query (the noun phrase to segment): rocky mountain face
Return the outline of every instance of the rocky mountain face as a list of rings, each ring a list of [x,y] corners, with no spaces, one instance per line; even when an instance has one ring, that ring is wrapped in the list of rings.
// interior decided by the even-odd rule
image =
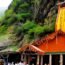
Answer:
[[[38,13],[36,19],[38,19],[38,21],[44,23],[46,21],[44,20],[48,18],[49,19],[50,17],[52,21],[52,18],[56,15],[57,11],[57,0],[44,0],[46,1],[42,0],[41,1],[41,3],[40,4]]]
[[[14,40],[18,43],[25,43],[23,42],[28,43],[29,43],[29,42],[38,38],[41,38],[41,36],[44,36],[54,31],[56,19],[58,8],[57,7],[59,6],[55,5],[59,2],[56,0],[13,0],[13,1],[6,12],[5,11],[5,16],[4,17],[1,21],[0,23],[1,25],[0,24],[1,33],[3,33],[2,29],[3,30],[5,28],[4,32],[8,32],[13,35],[12,38],[16,37],[15,38]]]

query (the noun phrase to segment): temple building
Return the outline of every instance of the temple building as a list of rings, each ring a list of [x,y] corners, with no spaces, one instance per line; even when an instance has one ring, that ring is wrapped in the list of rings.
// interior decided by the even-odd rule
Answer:
[[[62,3],[58,3],[62,5],[58,5],[58,13],[56,21],[55,29],[55,33],[54,31],[53,33],[48,35],[44,37],[40,40],[38,40],[34,42],[28,46],[27,46],[20,48],[19,52],[20,51],[21,53],[23,49],[24,51],[25,52],[28,48],[29,53],[31,51],[34,51],[32,52],[33,54],[31,55],[35,55],[35,53],[37,53],[35,57],[36,57],[37,61],[36,59],[37,63],[35,65],[39,64],[37,65],[41,64],[39,65],[46,65],[44,64],[49,65],[65,65],[65,61],[64,63],[65,59],[65,5],[64,7],[65,3],[64,2],[60,2]],[[32,65],[31,63],[30,65]]]

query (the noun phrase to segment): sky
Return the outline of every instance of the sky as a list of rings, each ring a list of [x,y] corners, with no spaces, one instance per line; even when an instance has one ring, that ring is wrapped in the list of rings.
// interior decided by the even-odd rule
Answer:
[[[0,0],[0,16],[4,14],[5,11],[8,7],[12,1],[13,0]]]
[[[8,7],[12,0],[0,0],[0,7]]]

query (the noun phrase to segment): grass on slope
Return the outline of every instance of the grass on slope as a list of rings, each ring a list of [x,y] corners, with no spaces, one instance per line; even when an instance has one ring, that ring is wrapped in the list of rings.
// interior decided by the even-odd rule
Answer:
[[[5,41],[7,41],[5,40],[9,38],[11,34],[6,34],[4,35],[0,35],[0,42]]]

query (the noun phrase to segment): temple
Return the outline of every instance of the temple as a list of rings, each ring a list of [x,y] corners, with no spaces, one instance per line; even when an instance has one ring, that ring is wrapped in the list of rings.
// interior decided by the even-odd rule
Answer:
[[[56,21],[55,29],[55,33],[54,31],[53,33],[48,35],[44,37],[40,40],[38,40],[34,41],[31,45],[20,48],[19,52],[20,50],[20,52],[25,51],[28,49],[28,51],[32,51],[33,55],[36,53],[37,53],[36,56],[37,61],[36,59],[37,63],[37,64],[34,65],[40,64],[41,65],[46,65],[44,64],[51,65],[65,65],[65,61],[64,63],[65,57],[65,3],[61,3],[61,5],[58,5],[58,13]]]

